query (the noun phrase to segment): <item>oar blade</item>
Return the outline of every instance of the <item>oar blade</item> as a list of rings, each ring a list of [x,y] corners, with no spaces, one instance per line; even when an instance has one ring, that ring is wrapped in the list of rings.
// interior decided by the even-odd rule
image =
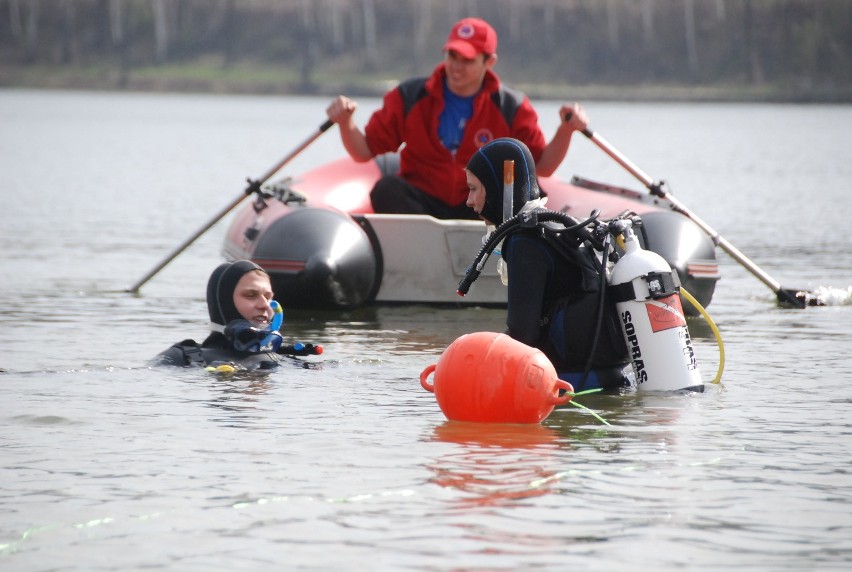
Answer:
[[[819,306],[823,305],[816,293],[803,290],[784,289],[780,289],[776,291],[779,304],[786,307],[790,307],[798,309],[804,309],[809,306]]]

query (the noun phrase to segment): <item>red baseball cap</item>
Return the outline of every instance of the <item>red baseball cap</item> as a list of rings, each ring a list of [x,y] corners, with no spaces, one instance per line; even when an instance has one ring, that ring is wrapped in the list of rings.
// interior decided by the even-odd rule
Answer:
[[[444,46],[444,51],[454,50],[464,57],[470,59],[474,58],[478,54],[486,54],[490,55],[496,53],[497,45],[497,35],[494,29],[484,20],[477,18],[465,18],[455,24]]]

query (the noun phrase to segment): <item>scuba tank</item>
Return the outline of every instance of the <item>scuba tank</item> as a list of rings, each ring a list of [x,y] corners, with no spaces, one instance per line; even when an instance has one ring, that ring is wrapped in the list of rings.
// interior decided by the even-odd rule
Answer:
[[[609,279],[609,291],[615,302],[639,390],[670,391],[685,390],[700,391],[704,389],[679,295],[680,285],[677,274],[660,255],[642,248],[632,229],[632,222],[628,219],[616,219],[609,223],[610,233],[623,235],[625,253],[612,268]]]
[[[601,267],[601,279],[608,281],[607,294],[608,302],[615,304],[638,389],[649,391],[674,391],[683,390],[700,391],[704,389],[680,299],[680,285],[678,275],[660,255],[642,248],[632,229],[634,220],[625,213],[606,223],[597,220],[597,211],[584,221],[578,221],[563,213],[540,209],[520,213],[503,223],[492,232],[459,284],[458,293],[464,296],[479,275],[487,258],[501,240],[517,229],[538,227],[546,232],[554,230],[548,224],[564,227],[559,230],[564,248],[577,248],[584,244],[602,253],[602,265],[608,259],[617,260],[609,273]],[[625,242],[625,254],[619,258],[614,252],[609,256],[609,238],[621,234]],[[592,353],[597,345],[603,313],[599,311],[596,331],[585,333],[592,338]]]

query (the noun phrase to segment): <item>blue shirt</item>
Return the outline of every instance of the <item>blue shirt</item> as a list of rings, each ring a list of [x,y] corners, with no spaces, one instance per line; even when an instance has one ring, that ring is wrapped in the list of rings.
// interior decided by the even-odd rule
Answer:
[[[444,146],[454,154],[460,144],[466,123],[473,113],[473,101],[475,96],[462,97],[450,92],[445,80],[443,84],[443,91],[445,106],[439,117],[438,135]]]

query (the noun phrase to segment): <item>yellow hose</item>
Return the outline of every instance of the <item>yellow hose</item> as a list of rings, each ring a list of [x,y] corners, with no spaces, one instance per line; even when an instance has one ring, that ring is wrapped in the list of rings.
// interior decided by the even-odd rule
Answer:
[[[680,292],[683,297],[693,305],[705,319],[713,332],[716,339],[719,350],[719,363],[717,373],[712,383],[716,384],[720,383],[725,361],[725,356],[724,345],[722,339],[721,334],[716,325],[705,309],[685,288],[681,287]]]

